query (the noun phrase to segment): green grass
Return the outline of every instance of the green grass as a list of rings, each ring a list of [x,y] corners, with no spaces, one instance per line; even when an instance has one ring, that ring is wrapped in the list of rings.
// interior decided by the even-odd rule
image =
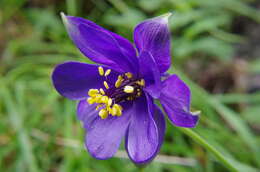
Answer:
[[[44,2],[23,0],[1,0],[0,5],[0,117],[0,171],[29,171],[33,172],[42,171],[85,171],[90,172],[100,171],[104,172],[121,171],[131,172],[140,170],[152,172],[164,171],[195,172],[241,171],[242,172],[259,171],[260,163],[260,142],[259,131],[253,126],[259,126],[260,98],[259,92],[250,94],[245,91],[238,91],[234,89],[224,94],[211,94],[196,82],[196,76],[190,76],[184,67],[191,60],[207,64],[216,61],[226,64],[232,64],[233,55],[235,51],[234,44],[242,43],[248,40],[244,36],[232,33],[230,28],[234,18],[245,17],[256,23],[260,22],[260,14],[258,10],[250,5],[255,0],[227,0],[215,1],[193,0],[146,0],[134,1],[108,0],[94,1],[73,0]],[[93,159],[85,150],[83,143],[84,139],[84,131],[75,116],[76,103],[59,96],[52,85],[50,76],[54,66],[67,60],[90,62],[76,48],[69,39],[59,15],[62,10],[67,14],[85,17],[132,40],[132,31],[135,25],[146,18],[169,12],[174,12],[170,22],[170,26],[173,37],[172,42],[173,66],[169,73],[177,73],[190,86],[192,93],[192,109],[202,111],[201,118],[198,126],[193,130],[179,128],[171,125],[167,120],[167,130],[165,140],[159,156],[142,170],[130,162],[121,151],[114,158],[103,161]],[[246,71],[250,74],[257,74],[260,70],[259,59],[247,61]]]

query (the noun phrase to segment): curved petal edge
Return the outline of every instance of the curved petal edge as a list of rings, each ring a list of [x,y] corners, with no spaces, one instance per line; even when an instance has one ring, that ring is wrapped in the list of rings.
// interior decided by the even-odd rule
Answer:
[[[198,113],[196,113],[190,112],[190,90],[188,86],[176,75],[171,75],[163,82],[163,86],[161,94],[159,99],[168,117],[173,124],[177,126],[182,127],[192,128],[196,126],[199,119],[199,117]]]

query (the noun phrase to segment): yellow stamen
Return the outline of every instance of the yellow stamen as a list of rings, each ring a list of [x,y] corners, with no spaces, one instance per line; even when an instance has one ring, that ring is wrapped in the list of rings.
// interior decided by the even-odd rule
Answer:
[[[118,77],[118,79],[123,80],[123,78],[120,74]]]
[[[104,119],[108,117],[109,112],[105,109],[101,109],[99,112],[99,117],[100,115],[101,119]]]
[[[133,93],[134,92],[134,88],[135,87],[131,86],[128,85],[124,87],[124,92],[127,93]]]
[[[104,70],[102,66],[99,66],[98,69],[100,75],[103,76],[104,74]]]
[[[129,72],[125,73],[125,74],[129,80],[130,79],[133,77],[133,74]]]
[[[95,103],[95,99],[91,97],[90,96],[87,100],[88,103],[91,104]]]
[[[118,111],[117,116],[121,116],[122,114],[122,106],[118,105],[120,104],[115,104],[118,109]]]
[[[115,84],[116,89],[117,88],[121,86],[122,82],[122,80],[117,80]]]
[[[99,90],[97,89],[91,89],[88,91],[88,95],[92,97],[99,93]]]
[[[112,112],[112,108],[110,107],[106,107],[106,109],[109,113],[109,114],[113,115],[110,113]]]
[[[110,97],[107,102],[107,105],[110,107],[112,104],[112,99]]]
[[[136,82],[136,83],[141,86],[145,86],[145,81],[146,80],[142,79]]]
[[[114,104],[112,108],[111,115],[114,116],[121,116],[122,114],[122,107],[120,105],[116,104]]]
[[[101,99],[102,97],[102,95],[98,94],[97,94],[94,99],[95,101],[95,103],[102,103]]]
[[[106,96],[102,96],[101,99],[101,103],[107,104],[108,100],[108,97]]]
[[[105,76],[107,76],[111,73],[111,69],[107,69],[105,73]]]
[[[145,86],[145,80],[143,79],[141,79],[141,86]]]
[[[117,108],[113,107],[112,108],[111,112],[110,112],[112,116],[116,116],[117,112]]]
[[[103,89],[101,87],[99,90],[102,95],[105,95],[105,93]]]
[[[109,88],[108,84],[105,80],[104,83],[103,83],[106,89],[110,89]]]
[[[115,86],[116,88],[120,87],[123,81],[123,77],[120,75],[119,75],[117,80],[115,84]]]

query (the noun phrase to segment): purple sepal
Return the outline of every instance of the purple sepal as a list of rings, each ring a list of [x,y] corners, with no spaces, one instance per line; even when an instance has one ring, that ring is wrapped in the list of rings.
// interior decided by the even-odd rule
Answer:
[[[145,79],[145,86],[144,90],[150,94],[153,98],[158,98],[160,95],[161,88],[162,86],[161,84],[160,73],[158,69],[155,61],[151,54],[148,52],[144,51],[140,53],[139,62],[140,68],[139,66],[140,77]]]
[[[132,161],[137,164],[144,164],[148,163],[155,157],[158,152],[159,148],[161,145],[161,139],[164,134],[164,122],[161,117],[154,120],[154,110],[150,108],[149,104],[153,104],[151,97],[147,95],[145,97],[144,95],[137,99],[134,103],[134,112],[131,118],[131,122],[127,131],[126,139],[125,144],[126,149],[129,156]],[[160,130],[157,126],[157,122],[160,126]]]
[[[103,80],[99,74],[98,71],[98,65],[89,64],[77,62],[71,62],[73,61],[69,62],[66,62],[62,64],[57,65],[54,70],[52,74],[52,81],[54,86],[59,93],[63,96],[73,100],[78,100],[83,99],[87,97],[88,90],[92,88],[102,88],[103,86]],[[118,75],[118,73],[114,71],[112,71],[110,75],[108,77],[111,81],[115,81]],[[105,71],[108,68],[104,67],[103,67]]]
[[[171,63],[170,46],[170,34],[168,26],[168,18],[172,14],[168,13],[166,14],[155,18],[149,19],[144,21],[138,25],[136,27],[134,31],[134,41],[139,53],[143,51],[147,51],[151,53],[151,54],[154,58],[161,73],[163,73],[169,69]]]
[[[180,127],[186,127],[190,128],[195,127],[197,123],[199,118],[198,114],[190,112],[190,90],[188,86],[176,75],[172,75],[166,79],[163,83],[163,88],[159,99],[166,113],[173,124]]]
[[[138,68],[136,66],[137,62],[138,63],[135,50],[131,43],[126,39],[101,27],[90,21],[82,18],[70,16],[65,16],[62,12],[62,17],[70,37],[82,53],[87,57],[93,61],[101,64],[106,65],[119,72],[123,72],[128,71],[128,72],[137,73]]]
[[[123,108],[123,115],[119,117],[110,115],[105,119],[101,119],[98,115],[98,111],[94,110],[91,112],[93,105],[88,105],[88,103],[81,101],[78,106],[78,118],[81,119],[86,130],[85,145],[88,151],[91,155],[97,159],[103,160],[110,158],[115,154],[119,147],[122,139],[125,135],[131,116],[133,113],[132,104],[122,104]]]

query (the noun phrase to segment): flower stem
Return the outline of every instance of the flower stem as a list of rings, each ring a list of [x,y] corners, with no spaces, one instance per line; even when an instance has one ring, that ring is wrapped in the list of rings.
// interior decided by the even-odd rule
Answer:
[[[209,143],[196,133],[190,129],[186,128],[182,128],[178,127],[179,131],[180,130],[187,135],[197,142],[202,146],[212,153],[217,159],[221,162],[231,171],[237,172],[238,170],[234,165],[229,162],[228,159],[215,148],[211,145]]]

